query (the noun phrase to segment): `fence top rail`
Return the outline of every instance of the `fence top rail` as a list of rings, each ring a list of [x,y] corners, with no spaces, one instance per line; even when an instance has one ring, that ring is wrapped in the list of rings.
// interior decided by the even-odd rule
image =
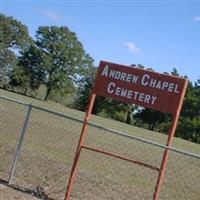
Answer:
[[[25,106],[29,106],[30,104],[24,102],[19,100],[7,97],[0,95],[0,98],[6,100],[14,102],[18,104],[25,105]]]
[[[199,159],[200,159],[200,155],[199,155],[192,153],[179,149],[172,147],[167,146],[153,141],[142,138],[124,133],[116,130],[104,127],[105,126],[98,125],[94,123],[88,122],[87,124],[93,127],[106,131],[110,134],[113,134],[124,137],[140,142],[148,144],[159,147],[163,149],[167,149],[174,152],[182,154]],[[22,105],[29,106],[33,106],[31,107],[45,112],[46,112],[59,116],[65,118],[81,123],[83,123],[83,120],[80,119],[75,117],[69,116],[65,114],[55,111],[43,108],[41,108],[41,107],[26,103],[22,101],[0,95],[0,98],[3,99],[17,103]]]
[[[20,104],[26,106],[33,106],[31,107],[45,112],[46,112],[59,116],[65,118],[75,121],[80,122],[78,123],[83,123],[83,120],[79,119],[78,118],[69,116],[60,112],[55,111],[48,109],[43,108],[35,105],[26,103],[15,99],[9,98],[4,96],[0,96],[1,99],[3,99],[14,102],[18,104]]]
[[[55,111],[39,107],[39,106],[32,105],[33,108],[43,111],[49,113],[59,116],[65,118],[75,121],[81,123],[83,123],[83,120],[80,119],[75,117],[69,116],[60,112]]]
[[[200,155],[199,155],[192,153],[176,148],[167,146],[153,141],[142,138],[135,136],[131,135],[118,131],[111,129],[95,124],[89,122],[88,125],[90,125],[97,128],[101,129],[108,132],[109,133],[115,134],[120,136],[135,140],[140,142],[148,144],[159,147],[165,149],[169,149],[167,150],[173,151],[177,153],[178,153],[190,156],[195,158],[200,159]]]

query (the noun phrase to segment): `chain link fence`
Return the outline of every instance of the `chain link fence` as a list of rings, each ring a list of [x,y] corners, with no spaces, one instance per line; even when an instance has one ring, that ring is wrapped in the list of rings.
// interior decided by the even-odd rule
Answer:
[[[18,141],[19,136],[20,138],[20,131],[23,125],[23,123],[26,112],[27,107],[23,105],[19,104],[19,105],[14,102],[5,100],[4,99],[0,99],[0,154],[1,152],[0,159],[0,171],[1,175],[0,178],[7,180],[9,179],[10,173],[12,166],[12,162],[14,159],[16,148]]]
[[[83,122],[82,120],[74,117],[11,99],[0,97],[0,146],[1,150],[0,163],[0,178],[7,181],[11,184],[23,188],[28,189],[39,195],[43,199],[53,199],[60,200],[64,199],[66,188],[70,174]],[[72,200],[125,200],[129,199],[144,200],[149,200],[153,198],[156,183],[158,176],[163,154],[166,146],[139,137],[132,133],[126,134],[104,126],[99,126],[92,122],[88,124],[88,135],[81,153],[77,177],[71,196]],[[200,156],[195,154],[190,153],[171,148],[166,172],[166,176],[161,187],[160,199],[165,200],[199,200],[200,194]],[[16,150],[20,143],[21,138],[21,148],[17,152]],[[196,148],[200,150],[199,145],[194,144]],[[27,119],[28,109],[31,113]],[[24,129],[24,138],[21,137]]]
[[[68,116],[41,108],[28,105],[22,102],[15,102],[0,98],[1,118],[1,140],[0,138],[1,145],[0,178],[7,180],[11,183],[21,188],[24,188],[32,190],[45,198],[50,197],[54,199],[64,199],[68,177],[70,173],[71,168],[75,153],[76,147],[80,134],[83,121],[74,119]],[[26,117],[26,115],[29,106],[32,107],[25,132],[20,151],[20,155],[16,163],[16,168],[13,169],[15,173],[11,174],[15,152],[20,141],[20,132],[22,132]]]

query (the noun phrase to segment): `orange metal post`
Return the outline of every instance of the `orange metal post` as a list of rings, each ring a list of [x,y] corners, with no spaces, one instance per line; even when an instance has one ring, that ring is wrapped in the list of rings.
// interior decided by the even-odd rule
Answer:
[[[89,104],[88,106],[88,110],[87,110],[83,125],[77,148],[76,153],[73,164],[71,171],[71,172],[68,184],[66,193],[65,198],[64,200],[70,200],[70,195],[72,191],[72,189],[76,176],[76,174],[78,166],[78,162],[80,157],[81,149],[84,143],[85,137],[86,139],[88,125],[87,124],[88,121],[91,115],[92,110],[94,103],[96,95],[96,94],[93,93],[90,98]]]
[[[169,131],[169,134],[166,146],[171,147],[174,136],[178,121],[180,114],[180,112],[182,107],[183,101],[185,94],[188,83],[188,81],[185,81],[184,86],[180,100],[179,105],[177,111],[173,116],[173,121],[171,127]],[[161,162],[160,172],[157,181],[156,187],[154,193],[153,199],[156,200],[160,199],[159,198],[159,195],[161,187],[165,174],[166,167],[169,154],[169,149],[165,149],[163,156],[162,163]]]
[[[135,160],[122,156],[106,151],[96,148],[90,147],[83,145],[82,148],[85,149],[96,152],[110,156],[116,158],[130,162],[137,164],[141,166],[146,167],[148,168],[159,172],[160,170],[160,169],[151,165],[144,163],[140,161]]]

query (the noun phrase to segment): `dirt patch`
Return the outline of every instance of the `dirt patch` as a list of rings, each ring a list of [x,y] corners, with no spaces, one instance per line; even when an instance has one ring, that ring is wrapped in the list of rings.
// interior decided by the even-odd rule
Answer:
[[[35,197],[34,197],[29,194],[24,193],[16,190],[12,188],[2,184],[0,184],[0,199],[3,200],[39,200]]]

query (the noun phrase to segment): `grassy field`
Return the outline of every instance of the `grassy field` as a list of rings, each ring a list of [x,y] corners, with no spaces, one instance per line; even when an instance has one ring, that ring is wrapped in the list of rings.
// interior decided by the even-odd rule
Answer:
[[[82,125],[81,123],[75,121],[62,118],[39,110],[33,109],[31,115],[19,161],[17,167],[16,173],[13,179],[13,184],[23,187],[44,192],[50,197],[58,200],[63,199],[73,160],[75,151]],[[140,199],[152,199],[158,172],[138,165],[100,154],[83,149],[81,155],[81,160],[77,178],[72,195],[72,200],[98,200],[111,199],[115,200]],[[171,152],[166,173],[166,178],[161,191],[160,199],[173,200],[173,199],[182,200],[182,199],[195,200],[199,199],[200,193],[200,172],[199,168],[200,164],[200,160]],[[97,128],[89,127],[88,134],[85,143],[89,146],[100,148],[105,150],[147,163],[159,168],[161,162],[163,150],[157,147],[151,145],[145,144],[112,134]],[[1,129],[0,140],[1,155],[0,160],[0,178],[7,180],[10,172],[12,161],[16,147],[17,141],[27,108],[21,105],[15,103],[0,99],[0,125]],[[93,116],[91,121],[96,124],[110,128],[143,138],[165,144],[167,139],[166,135],[142,129],[108,119],[102,118],[97,116]],[[45,108],[64,113],[64,114],[78,118],[83,119],[84,113],[79,111],[73,110],[52,102],[45,102],[23,96],[2,90],[0,90],[0,95],[16,99]],[[195,144],[175,137],[173,146],[196,154],[200,154],[200,145]]]

